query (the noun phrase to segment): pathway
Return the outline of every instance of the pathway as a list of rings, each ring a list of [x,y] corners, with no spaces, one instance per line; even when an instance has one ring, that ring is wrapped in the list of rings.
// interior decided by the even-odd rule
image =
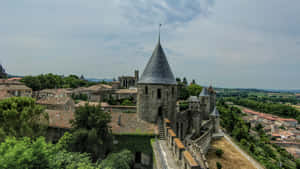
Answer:
[[[157,169],[180,169],[180,168],[175,161],[171,151],[167,145],[166,141],[164,140],[157,140],[158,142],[158,144],[154,143],[155,146],[154,147],[155,158],[156,160]],[[166,168],[165,168],[161,165],[164,164]],[[160,147],[157,147],[158,146]]]

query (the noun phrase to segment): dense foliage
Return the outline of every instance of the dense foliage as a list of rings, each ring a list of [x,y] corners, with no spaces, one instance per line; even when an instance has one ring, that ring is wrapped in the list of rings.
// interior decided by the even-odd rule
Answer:
[[[106,159],[101,162],[92,163],[92,161],[87,153],[70,152],[66,151],[65,146],[65,142],[60,142],[57,144],[47,143],[43,137],[41,137],[36,140],[32,140],[26,137],[18,140],[15,138],[8,138],[0,144],[0,169],[35,169],[39,168],[46,169],[52,169],[56,168],[63,169],[129,169],[133,162],[133,154],[127,150],[123,150],[122,152],[110,154],[107,159]]]
[[[241,105],[258,111],[262,112],[276,115],[284,117],[294,118],[296,119],[299,115],[300,114],[298,110],[293,107],[286,105],[276,103],[262,102],[252,100],[248,99],[243,99],[239,98],[229,97],[230,98],[225,98],[225,101],[230,101],[238,105]]]
[[[283,168],[286,169],[290,169],[295,168],[295,161],[292,155],[291,155],[286,151],[278,146],[270,143],[270,139],[260,127],[251,128],[250,124],[246,123],[241,117],[241,112],[238,108],[234,107],[230,107],[222,101],[218,103],[218,108],[220,112],[221,116],[221,124],[226,130],[226,132],[233,136],[243,149],[245,150],[268,169],[279,169]],[[256,134],[250,134],[250,130],[253,133],[258,133]],[[280,168],[280,162],[282,166]]]
[[[118,153],[111,153],[106,159],[102,161],[99,167],[101,169],[131,169],[132,165],[133,165],[134,155],[128,150],[124,150]]]
[[[34,169],[41,168],[50,169],[54,168],[65,169],[128,169],[133,165],[133,154],[128,150],[120,149],[109,155],[105,160],[101,161],[108,154],[111,147],[111,132],[108,124],[111,118],[109,114],[103,112],[100,107],[90,106],[86,105],[76,110],[75,116],[75,120],[72,122],[74,129],[71,133],[66,132],[62,138],[55,144],[46,142],[44,137],[36,137],[43,135],[46,128],[47,117],[42,107],[35,105],[35,101],[30,98],[21,97],[19,98],[12,98],[0,101],[0,139],[0,169]]]
[[[66,77],[58,75],[56,75],[49,73],[51,74],[43,74],[36,76],[25,76],[22,80],[25,84],[27,86],[31,88],[35,91],[45,89],[64,88],[75,88],[84,86],[88,86],[96,84],[95,82],[89,82],[83,79],[80,79],[78,76],[74,75],[70,75]]]
[[[92,164],[90,159],[87,154],[82,154],[70,152],[65,151],[64,149],[60,149],[55,145],[46,142],[44,138],[41,137],[34,141],[26,137],[19,140],[12,138],[7,138],[0,146],[0,168],[7,169],[28,169],[41,168],[46,169],[59,168],[64,169],[69,168],[67,169],[72,169],[83,168],[81,169],[90,168],[94,168],[94,164]]]
[[[73,127],[72,134],[68,137],[69,145],[68,150],[72,151],[81,152],[86,152],[91,154],[93,160],[101,159],[110,151],[111,147],[112,138],[110,126],[107,124],[111,122],[111,117],[109,113],[103,111],[100,106],[91,106],[87,104],[84,106],[78,107],[75,112],[75,118],[72,122],[72,129]]]
[[[155,138],[153,134],[141,134],[137,133],[139,134],[114,134],[114,139],[118,141],[118,144],[117,144],[113,146],[113,150],[114,152],[118,152],[123,149],[128,149],[132,152],[134,153],[137,152],[142,152],[150,155],[151,157],[152,152],[151,139]]]
[[[183,78],[182,82],[180,78],[176,78],[178,90],[178,99],[180,100],[184,100],[188,99],[189,96],[198,96],[200,93],[202,89],[202,87],[200,85],[196,84],[194,80],[193,81],[189,86],[188,83],[186,79],[187,78]]]
[[[0,101],[0,141],[3,141],[4,137],[7,136],[23,137],[24,136],[33,137],[37,136],[44,135],[47,127],[48,118],[47,114],[41,106],[35,104],[35,100],[31,98],[27,97],[14,97],[6,99]]]

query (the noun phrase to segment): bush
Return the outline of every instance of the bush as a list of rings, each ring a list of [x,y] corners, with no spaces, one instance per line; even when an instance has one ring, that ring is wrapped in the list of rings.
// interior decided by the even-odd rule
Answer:
[[[216,150],[216,154],[220,159],[224,153],[222,149],[218,149]]]
[[[135,106],[135,104],[131,101],[128,99],[126,99],[122,101],[121,105],[124,106]]]
[[[216,162],[217,169],[222,169],[222,164],[220,162]]]
[[[100,167],[100,169],[129,169],[131,168],[133,164],[134,156],[129,150],[124,150],[118,153],[115,153],[109,154],[107,158],[101,162]]]
[[[300,158],[296,159],[296,168],[299,169],[300,169]]]

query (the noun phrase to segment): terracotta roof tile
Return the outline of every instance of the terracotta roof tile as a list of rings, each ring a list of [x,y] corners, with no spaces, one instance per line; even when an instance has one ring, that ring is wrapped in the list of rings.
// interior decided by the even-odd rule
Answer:
[[[188,151],[184,151],[184,156],[185,158],[188,162],[190,166],[199,166],[197,162],[196,162],[192,156]]]
[[[50,127],[61,128],[71,128],[71,125],[70,120],[73,120],[74,118],[74,114],[73,112],[57,110],[52,110],[46,109],[47,114],[48,112],[49,120],[49,125]]]
[[[112,132],[115,133],[119,134],[124,133],[138,133],[145,134],[143,133],[152,134],[158,134],[158,130],[157,125],[138,119],[137,114],[135,113],[121,113],[113,112],[111,113],[112,119],[110,125],[112,128]],[[119,126],[119,122],[120,120],[120,124]]]
[[[176,146],[180,149],[185,149],[185,148],[181,141],[177,138],[174,139]]]
[[[166,118],[164,119],[165,123],[170,123],[170,120]]]
[[[169,135],[173,136],[171,137],[176,137],[176,135],[172,129],[168,130]]]

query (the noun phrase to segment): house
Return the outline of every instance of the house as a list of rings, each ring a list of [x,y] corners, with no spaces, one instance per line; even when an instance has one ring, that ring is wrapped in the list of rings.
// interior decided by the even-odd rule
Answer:
[[[112,96],[116,99],[119,100],[128,98],[132,98],[135,102],[137,98],[137,88],[130,88],[128,89],[119,89],[113,92]]]
[[[72,98],[71,98],[67,96],[63,96],[55,95],[56,96],[51,96],[44,98],[42,98],[36,101],[37,104],[42,105],[46,107],[46,109],[54,110],[58,110],[69,111],[74,112],[75,110],[75,103]]]
[[[113,91],[112,86],[104,84],[98,84],[88,87],[81,87],[73,90],[73,93],[74,95],[83,94],[87,95],[89,101],[98,102],[105,101],[103,100],[108,99]]]
[[[22,96],[31,97],[32,95],[32,89],[28,87],[24,84],[16,80],[14,80],[0,79],[0,90],[2,98],[0,98],[0,99],[4,99],[4,98],[16,96],[17,97]]]

